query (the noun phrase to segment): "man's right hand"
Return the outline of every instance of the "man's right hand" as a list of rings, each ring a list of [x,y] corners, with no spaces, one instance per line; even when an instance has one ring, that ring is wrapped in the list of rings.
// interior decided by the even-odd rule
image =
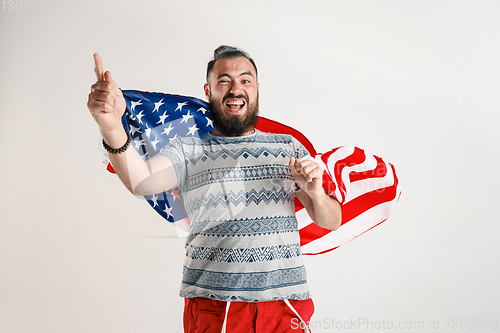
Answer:
[[[91,86],[91,93],[89,94],[87,106],[94,119],[97,123],[102,134],[105,140],[111,147],[116,148],[120,147],[124,143],[123,139],[125,134],[122,126],[121,119],[126,107],[126,103],[121,91],[114,81],[109,71],[104,72],[103,63],[102,59],[99,54],[94,53],[95,73],[97,78],[97,82]]]

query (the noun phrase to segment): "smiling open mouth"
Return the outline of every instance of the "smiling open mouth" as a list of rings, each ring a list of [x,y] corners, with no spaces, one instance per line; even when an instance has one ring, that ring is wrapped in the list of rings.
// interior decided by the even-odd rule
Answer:
[[[245,104],[245,101],[241,100],[231,100],[225,103],[225,104],[227,108],[231,111],[236,112],[242,109]]]

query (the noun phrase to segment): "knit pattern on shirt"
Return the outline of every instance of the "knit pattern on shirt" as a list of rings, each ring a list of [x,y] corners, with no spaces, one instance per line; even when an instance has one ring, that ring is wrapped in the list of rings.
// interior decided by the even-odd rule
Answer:
[[[219,300],[246,301],[264,301],[282,299],[306,299],[310,297],[306,281],[306,274],[301,255],[294,205],[295,184],[288,165],[291,156],[299,158],[307,154],[307,150],[295,139],[288,135],[271,134],[257,131],[252,135],[240,137],[220,137],[207,134],[201,137],[177,138],[160,152],[173,162],[178,182],[178,187],[183,193],[185,208],[191,223],[187,240],[182,282],[180,295],[184,297],[206,297]]]

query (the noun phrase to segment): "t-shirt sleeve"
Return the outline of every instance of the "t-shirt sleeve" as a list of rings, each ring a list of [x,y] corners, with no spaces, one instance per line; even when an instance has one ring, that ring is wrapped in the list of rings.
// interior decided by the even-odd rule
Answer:
[[[306,148],[300,143],[297,139],[293,138],[294,156],[296,159],[300,159],[305,156],[310,155]]]
[[[159,154],[163,155],[170,159],[174,167],[177,179],[177,187],[182,191],[184,190],[186,175],[186,165],[184,157],[184,151],[182,143],[179,139],[174,139],[159,152]]]
[[[300,159],[305,156],[310,155],[306,148],[296,139],[293,137],[292,136],[292,141],[294,152],[294,156],[296,159]],[[295,191],[297,191],[301,190],[301,188],[296,182],[295,187]]]

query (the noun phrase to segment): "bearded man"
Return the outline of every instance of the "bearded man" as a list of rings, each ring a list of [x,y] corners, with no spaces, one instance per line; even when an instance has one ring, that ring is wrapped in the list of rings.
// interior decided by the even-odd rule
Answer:
[[[201,137],[177,138],[156,155],[144,161],[130,143],[130,135],[124,131],[121,121],[125,108],[125,100],[109,72],[104,72],[101,57],[95,54],[97,82],[92,86],[87,105],[99,127],[113,167],[125,186],[135,195],[146,195],[164,192],[177,187],[183,192],[185,209],[191,223],[185,247],[186,251],[180,295],[185,298],[184,332],[296,332],[305,329],[314,311],[301,254],[294,205],[295,196],[301,201],[313,221],[321,227],[336,231],[341,221],[341,207],[336,200],[325,193],[322,186],[323,169],[314,161],[303,157],[309,153],[297,140],[288,135],[264,133],[255,129],[259,106],[259,86],[255,62],[246,52],[224,44],[214,51],[214,57],[207,65],[207,81],[204,86],[205,97],[209,100],[215,129]]]

